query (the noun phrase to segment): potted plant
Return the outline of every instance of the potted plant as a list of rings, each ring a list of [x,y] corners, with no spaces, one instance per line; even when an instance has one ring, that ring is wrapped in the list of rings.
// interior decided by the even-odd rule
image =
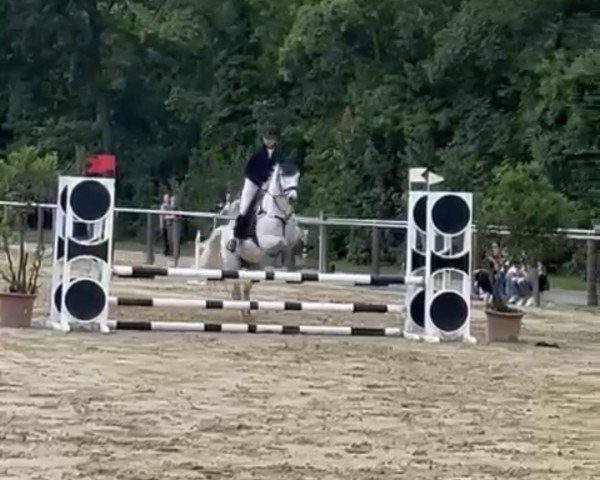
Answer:
[[[528,266],[529,278],[533,285],[534,299],[539,307],[539,285],[538,262],[563,239],[555,232],[558,228],[566,226],[569,217],[570,206],[566,197],[552,188],[546,177],[530,165],[505,166],[498,167],[493,173],[493,182],[484,194],[480,213],[479,224],[488,242],[494,239],[498,244],[500,251],[504,249],[512,255],[520,255],[523,263]],[[508,305],[501,274],[497,275],[490,275],[492,293],[488,298],[485,308],[487,324],[486,332],[488,342],[499,341],[518,341],[525,311]]]
[[[41,240],[33,250],[26,244],[27,220],[35,210],[32,206],[34,202],[47,200],[56,181],[57,159],[55,154],[44,154],[31,146],[12,151],[6,158],[0,158],[0,196],[3,200],[26,203],[26,207],[4,206],[0,214],[0,240],[2,253],[4,258],[0,265],[0,277],[6,284],[4,290],[0,292],[0,326],[9,327],[27,327],[31,325],[34,304],[38,290],[44,252],[44,246]],[[38,215],[43,212],[39,208]]]

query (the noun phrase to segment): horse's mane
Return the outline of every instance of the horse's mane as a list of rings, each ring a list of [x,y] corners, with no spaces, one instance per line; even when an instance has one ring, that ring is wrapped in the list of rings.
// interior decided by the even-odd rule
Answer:
[[[236,215],[239,211],[241,200],[238,195],[236,199],[225,205],[222,209],[220,213],[222,215]]]
[[[283,161],[285,162],[280,163],[280,172],[282,176],[293,176],[299,173],[299,170],[297,166],[294,162],[287,161]]]

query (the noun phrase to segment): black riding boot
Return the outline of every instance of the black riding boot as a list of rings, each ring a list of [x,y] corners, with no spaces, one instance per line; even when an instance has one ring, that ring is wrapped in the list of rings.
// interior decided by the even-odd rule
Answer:
[[[233,231],[233,238],[227,243],[226,247],[230,252],[235,253],[238,246],[239,240],[243,239],[247,237],[247,225],[248,221],[245,215],[239,215],[236,219]]]

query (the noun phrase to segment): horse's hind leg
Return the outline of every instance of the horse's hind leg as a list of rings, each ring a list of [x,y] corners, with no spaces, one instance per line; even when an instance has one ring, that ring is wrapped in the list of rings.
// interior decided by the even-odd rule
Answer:
[[[226,244],[231,236],[229,230],[224,236],[221,243],[221,252],[222,268],[225,270],[241,270],[241,262],[237,254],[231,252],[226,249]],[[234,279],[231,292],[232,300],[237,301],[242,300],[242,281]],[[225,282],[225,288],[228,289],[229,283]],[[241,313],[242,318],[244,318],[244,310]]]
[[[240,283],[236,280],[233,285],[232,292],[232,300],[233,300],[237,301],[242,300],[242,296]]]
[[[250,293],[252,286],[253,282],[251,281],[249,281],[245,283],[243,287],[243,300],[248,301],[250,301]]]

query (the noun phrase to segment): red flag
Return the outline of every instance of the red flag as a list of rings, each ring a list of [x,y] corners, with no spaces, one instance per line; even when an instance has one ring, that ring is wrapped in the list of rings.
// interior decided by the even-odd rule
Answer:
[[[115,155],[99,154],[88,157],[86,164],[85,175],[92,177],[105,177],[114,178],[116,171],[116,160]]]

